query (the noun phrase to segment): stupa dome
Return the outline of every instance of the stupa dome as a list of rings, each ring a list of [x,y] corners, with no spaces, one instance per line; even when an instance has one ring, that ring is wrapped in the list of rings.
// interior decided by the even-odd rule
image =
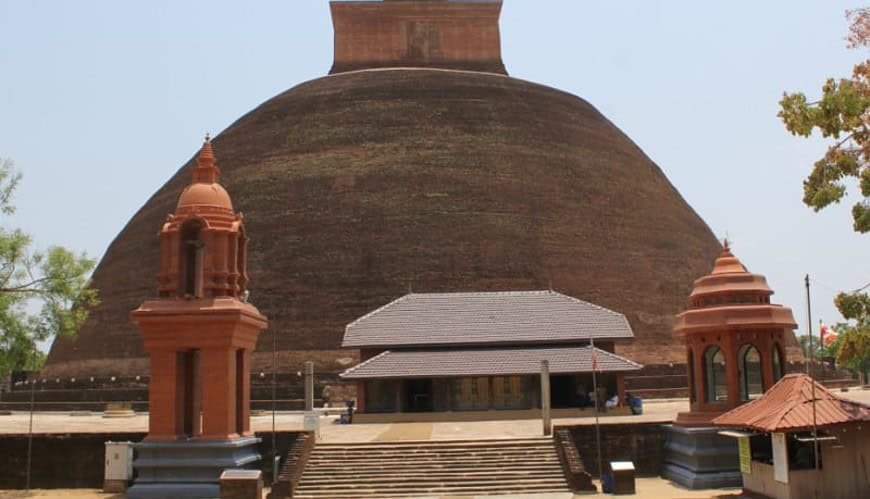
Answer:
[[[243,116],[212,141],[221,165],[221,182],[245,216],[252,301],[271,321],[252,363],[255,371],[271,365],[272,334],[276,335],[281,369],[296,373],[302,360],[318,360],[318,370],[342,371],[352,353],[338,350],[347,323],[409,292],[494,291],[552,289],[623,313],[637,336],[632,345],[617,345],[617,352],[644,364],[685,363],[683,344],[672,336],[673,317],[682,310],[696,277],[706,274],[720,247],[713,234],[652,161],[628,137],[586,101],[564,91],[506,76],[500,55],[498,25],[499,2],[418,2],[334,2],[332,6],[337,35],[334,74],[294,86]],[[103,302],[89,317],[76,340],[57,339],[49,356],[47,372],[146,370],[143,343],[127,314],[154,293],[160,251],[155,233],[188,183],[196,161],[190,160],[150,198],[116,237],[92,276]],[[221,202],[223,193],[198,191],[196,201]]]
[[[674,315],[682,310],[695,278],[706,273],[720,246],[712,233],[644,152],[586,101],[556,89],[496,74],[442,69],[374,69],[337,74],[303,83],[275,97],[241,118],[212,141],[221,163],[221,181],[245,216],[250,243],[248,262],[253,298],[279,336],[279,350],[337,350],[347,323],[407,292],[409,287],[421,292],[554,289],[626,314],[636,334],[636,342],[621,352],[642,363],[681,362],[683,346],[670,335]],[[153,293],[160,249],[154,234],[189,181],[194,161],[188,162],[139,210],[110,246],[93,276],[104,301],[91,315],[76,341],[58,340],[52,350],[49,366],[99,360],[118,368],[111,359],[146,356],[139,335],[127,319],[128,312]],[[204,197],[197,186],[197,201],[226,199],[223,192],[211,191]],[[261,338],[263,350],[272,350],[269,330]]]

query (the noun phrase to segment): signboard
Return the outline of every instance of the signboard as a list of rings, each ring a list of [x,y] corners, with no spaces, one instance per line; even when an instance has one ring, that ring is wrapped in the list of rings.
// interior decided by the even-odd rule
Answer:
[[[773,433],[771,436],[773,459],[774,471],[774,477],[776,481],[783,483],[788,483],[788,459],[786,437],[785,433]]]
[[[750,441],[749,437],[738,437],[740,470],[742,474],[751,474],[751,458]]]
[[[320,435],[319,421],[320,423],[319,413],[312,411],[305,411],[303,415],[303,429],[306,431],[313,431],[318,439]]]

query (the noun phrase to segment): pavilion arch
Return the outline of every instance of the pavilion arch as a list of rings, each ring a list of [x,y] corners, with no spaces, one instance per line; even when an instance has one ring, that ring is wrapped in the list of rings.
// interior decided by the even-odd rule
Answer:
[[[784,373],[783,370],[783,358],[784,358],[781,346],[778,342],[773,342],[771,348],[772,368],[773,378],[772,383],[775,384],[781,379]]]
[[[178,296],[183,297],[189,295],[193,297],[202,297],[202,283],[203,279],[202,272],[203,263],[202,259],[204,244],[202,237],[202,230],[207,227],[205,221],[198,219],[192,219],[184,222],[180,229],[179,246],[178,273],[179,277]]]
[[[711,345],[703,352],[703,372],[705,391],[705,401],[708,403],[723,403],[727,401],[728,396],[726,366],[726,360],[724,352],[717,345]]]
[[[738,365],[738,375],[740,400],[745,401],[754,399],[762,395],[764,391],[764,387],[762,369],[762,361],[760,353],[756,347],[750,343],[746,343],[739,348],[737,357]]]

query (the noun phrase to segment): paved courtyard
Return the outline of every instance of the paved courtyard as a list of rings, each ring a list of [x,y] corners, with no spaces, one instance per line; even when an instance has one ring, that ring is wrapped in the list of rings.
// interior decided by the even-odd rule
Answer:
[[[356,442],[375,441],[480,438],[514,437],[540,435],[542,431],[540,419],[487,421],[412,423],[376,423],[339,425],[336,416],[323,416],[321,420],[321,440],[327,442]],[[138,413],[133,418],[104,418],[101,413],[77,413],[45,412],[33,414],[33,433],[99,433],[148,432],[148,413]],[[600,423],[657,422],[666,423],[672,421],[678,412],[689,410],[688,399],[665,399],[661,400],[644,400],[643,415],[601,416]],[[0,434],[20,434],[28,432],[29,413],[17,411],[9,415],[0,415]],[[298,412],[278,412],[275,416],[275,428],[279,431],[302,430],[302,415]],[[260,413],[252,417],[252,425],[255,431],[263,432],[272,430],[272,413]],[[852,387],[849,392],[837,392],[840,396],[870,404],[870,391]],[[553,419],[555,424],[594,424],[594,417]]]
[[[339,425],[335,416],[321,417],[321,440],[328,442],[355,442],[409,440],[515,437],[541,435],[541,423],[539,419],[527,420],[375,424]],[[33,423],[35,433],[80,433],[147,432],[148,414],[139,414],[131,418],[103,418],[101,413],[85,413],[79,416],[67,413],[35,413]],[[637,479],[637,497],[656,499],[700,499],[744,497],[739,489],[700,490],[689,491],[659,477],[646,477]],[[678,412],[688,410],[688,399],[644,401],[644,415],[632,416],[604,416],[600,418],[601,423],[653,422],[671,422]],[[0,491],[0,498],[43,498],[82,499],[86,498],[121,499],[123,495],[102,493],[94,489],[66,490]],[[19,434],[28,432],[29,413],[15,412],[10,415],[0,415],[0,434]],[[302,417],[300,413],[278,412],[275,418],[275,425],[278,430],[290,431],[302,429]],[[486,499],[567,499],[584,496],[565,493],[499,496],[486,496]],[[251,420],[256,431],[269,431],[272,427],[272,413],[255,415]],[[870,390],[852,389],[839,395],[870,404]],[[594,417],[555,419],[554,424],[594,424]],[[460,499],[459,496],[433,496],[424,499]],[[468,495],[462,499],[473,499]]]

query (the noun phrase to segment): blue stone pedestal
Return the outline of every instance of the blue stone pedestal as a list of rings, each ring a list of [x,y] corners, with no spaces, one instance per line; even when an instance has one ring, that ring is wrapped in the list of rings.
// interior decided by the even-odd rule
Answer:
[[[226,469],[239,469],[255,467],[261,458],[257,448],[260,438],[251,436],[231,440],[213,441],[143,441],[134,445],[137,456],[134,461],[134,466],[137,476],[133,484],[127,491],[127,497],[131,499],[174,498],[220,498],[220,475]]]
[[[722,429],[714,427],[688,427],[677,425],[665,425],[667,437],[665,447],[665,455],[662,476],[689,489],[698,489],[736,487],[742,486],[742,477],[739,467],[739,452],[736,439],[717,434]]]

